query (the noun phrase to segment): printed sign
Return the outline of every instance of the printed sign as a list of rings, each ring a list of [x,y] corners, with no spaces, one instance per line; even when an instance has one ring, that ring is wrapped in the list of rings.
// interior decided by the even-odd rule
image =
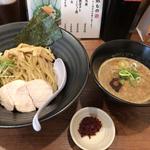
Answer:
[[[72,33],[77,37],[84,38],[98,38],[99,36],[101,23],[102,13],[103,0],[62,0],[61,3],[61,27]]]
[[[37,8],[42,6],[45,5],[51,5],[55,8],[59,10],[60,10],[60,23],[61,21],[60,27],[61,27],[70,32],[78,38],[99,38],[100,30],[101,26],[102,14],[103,4],[103,0],[27,0],[27,4],[28,8],[29,19],[31,19],[34,14],[34,12]]]

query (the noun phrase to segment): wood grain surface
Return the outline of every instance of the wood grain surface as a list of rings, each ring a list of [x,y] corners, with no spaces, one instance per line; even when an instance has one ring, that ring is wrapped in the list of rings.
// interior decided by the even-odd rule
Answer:
[[[116,128],[116,136],[114,141],[112,145],[107,149],[112,150],[150,150],[150,107],[129,107],[113,103],[106,98],[103,94],[97,87],[90,74],[88,81],[84,89],[81,94],[73,105],[65,111],[56,117],[42,123],[42,132],[37,133],[33,130],[31,126],[22,128],[12,129],[0,129],[0,150],[79,150],[79,148],[75,145],[70,136],[69,129],[70,120],[75,112],[79,109],[83,107],[90,106],[94,106],[102,109],[108,113],[112,118],[115,124]],[[104,42],[100,40],[82,40],[81,42],[85,47],[88,53],[89,57],[90,57],[95,48]]]

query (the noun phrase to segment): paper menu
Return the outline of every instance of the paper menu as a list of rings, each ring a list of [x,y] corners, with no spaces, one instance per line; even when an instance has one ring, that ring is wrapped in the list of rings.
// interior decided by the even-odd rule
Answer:
[[[70,32],[75,36],[78,38],[99,38],[100,34],[101,22],[102,18],[103,0],[27,0],[27,5],[28,9],[29,19],[31,19],[34,11],[36,8],[41,6],[50,4],[58,9],[60,9],[61,14],[60,18],[61,22],[60,27],[61,27]]]
[[[65,29],[75,35],[76,37],[81,38],[98,38],[100,33],[101,20],[102,16],[103,0],[62,0],[61,3],[61,27]]]

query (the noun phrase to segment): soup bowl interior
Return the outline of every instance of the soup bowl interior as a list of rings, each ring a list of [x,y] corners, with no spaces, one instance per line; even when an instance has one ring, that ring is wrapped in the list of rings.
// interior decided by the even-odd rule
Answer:
[[[97,48],[96,49],[92,55],[90,62],[91,70],[96,83],[100,88],[100,89],[104,91],[107,96],[109,96],[109,99],[113,100],[113,102],[119,102],[119,103],[131,105],[136,106],[150,106],[150,101],[140,104],[129,102],[119,98],[113,95],[104,88],[103,87],[99,82],[98,79],[98,72],[99,68],[103,62],[111,58],[116,57],[126,57],[131,58],[140,62],[149,68],[150,68],[150,47],[147,46],[141,43],[134,41],[122,39],[118,40],[115,40],[107,42],[103,44]],[[143,91],[144,93],[144,88]]]
[[[70,106],[77,98],[81,92],[84,87],[88,77],[89,67],[89,63],[87,54],[85,50],[78,40],[69,33],[63,30],[62,29],[63,38],[55,42],[51,47],[52,51],[56,57],[57,58],[62,58],[65,64],[67,72],[67,81],[65,87],[59,95],[41,112],[40,117],[40,121],[43,121],[53,117],[57,115]],[[35,115],[36,111],[28,113],[10,112],[5,109],[0,105],[0,127],[7,128],[17,127],[21,127],[29,125],[31,125],[34,114]],[[11,48],[15,46],[14,41],[14,39],[16,35],[26,24],[26,22],[19,22],[17,23],[13,23],[1,26],[0,29],[0,51],[2,52],[7,49]]]

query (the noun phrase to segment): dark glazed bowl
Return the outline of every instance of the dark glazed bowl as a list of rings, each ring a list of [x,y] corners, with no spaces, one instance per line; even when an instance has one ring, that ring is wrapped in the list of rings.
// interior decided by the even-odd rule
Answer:
[[[104,92],[109,98],[111,100],[114,102],[136,106],[150,106],[150,101],[141,104],[137,104],[130,102],[128,102],[113,95],[101,86],[101,85],[98,81],[98,70],[100,66],[104,61],[113,57],[121,57],[119,56],[125,57],[132,58],[142,63],[149,68],[150,68],[150,47],[147,46],[141,43],[129,40],[119,39],[121,40],[115,40],[107,42],[98,47],[92,55],[90,62],[91,70],[94,78],[97,84],[100,88],[100,89],[104,91]]]
[[[40,116],[40,121],[43,121],[53,117],[57,115],[70,106],[76,99],[79,95],[83,89],[86,83],[88,77],[89,69],[89,63],[87,54],[84,48],[76,38],[69,33],[63,30],[62,29],[63,37],[63,38],[54,43],[51,48],[56,57],[58,57],[62,58],[65,64],[67,71],[67,82],[64,89],[62,91],[52,102],[52,103],[45,108],[42,112]],[[11,112],[7,111],[7,110],[0,106],[0,127],[7,128],[17,127],[21,127],[29,125],[31,125],[32,119],[36,111],[34,112],[27,113]],[[26,22],[19,22],[17,23],[13,23],[1,26],[0,27],[0,51],[2,52],[7,49],[14,47],[14,38],[19,31],[26,25]]]

